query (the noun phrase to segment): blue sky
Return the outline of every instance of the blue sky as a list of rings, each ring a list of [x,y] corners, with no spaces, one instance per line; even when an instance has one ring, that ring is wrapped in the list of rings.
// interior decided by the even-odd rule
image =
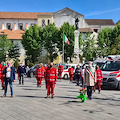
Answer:
[[[84,15],[86,19],[113,19],[115,23],[120,19],[120,0],[0,0],[0,11],[4,11],[19,12],[55,12],[62,9],[66,7],[68,7]]]

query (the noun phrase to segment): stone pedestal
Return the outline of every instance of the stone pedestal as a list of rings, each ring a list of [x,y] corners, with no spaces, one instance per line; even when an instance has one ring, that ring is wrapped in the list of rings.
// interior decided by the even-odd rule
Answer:
[[[73,63],[75,64],[79,64],[79,31],[77,30],[75,30],[74,35],[75,33],[75,37],[74,50],[74,54]]]

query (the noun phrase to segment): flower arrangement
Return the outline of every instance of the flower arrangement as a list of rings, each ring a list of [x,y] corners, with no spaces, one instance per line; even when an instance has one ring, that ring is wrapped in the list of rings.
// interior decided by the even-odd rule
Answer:
[[[87,98],[85,94],[87,90],[86,90],[85,86],[84,88],[80,89],[79,90],[80,95],[76,97],[79,98],[82,100],[83,103],[86,99],[87,101]]]

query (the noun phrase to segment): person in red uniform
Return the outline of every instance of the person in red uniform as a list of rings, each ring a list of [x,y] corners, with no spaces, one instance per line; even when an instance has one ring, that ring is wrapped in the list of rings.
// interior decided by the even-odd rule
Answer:
[[[2,69],[3,67],[1,63],[0,64],[0,80],[2,77]]]
[[[102,72],[97,64],[96,69],[96,79],[97,83],[96,81],[94,88],[94,93],[96,89],[96,86],[98,86],[98,90],[100,94],[101,88],[101,80],[103,79]]]
[[[5,61],[3,64],[1,76],[1,81],[2,89],[3,91],[5,87],[4,80],[5,74],[3,74],[4,69],[6,68],[5,63]]]
[[[47,97],[45,98],[50,98],[50,92],[51,94],[51,98],[54,98],[54,90],[57,79],[58,75],[57,77],[57,69],[53,67],[53,63],[51,62],[47,69],[45,73],[45,79],[47,86]]]
[[[58,68],[58,78],[61,79],[62,79],[63,66],[60,62],[60,64]]]
[[[72,81],[73,81],[74,68],[71,66],[70,67],[68,70],[69,74],[69,80]]]
[[[36,75],[37,83],[37,87],[41,87],[42,85],[42,81],[44,77],[44,71],[41,66],[41,64],[39,65],[38,66],[36,70]]]
[[[45,72],[47,68],[47,67],[46,63],[44,66]]]

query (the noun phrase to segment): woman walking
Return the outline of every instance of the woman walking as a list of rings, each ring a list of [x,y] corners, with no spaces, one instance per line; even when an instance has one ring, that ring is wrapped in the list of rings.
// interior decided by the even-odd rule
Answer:
[[[94,88],[94,93],[96,89],[96,86],[98,86],[98,91],[100,94],[101,88],[101,80],[103,79],[102,72],[99,67],[97,64],[96,69],[96,82]]]

